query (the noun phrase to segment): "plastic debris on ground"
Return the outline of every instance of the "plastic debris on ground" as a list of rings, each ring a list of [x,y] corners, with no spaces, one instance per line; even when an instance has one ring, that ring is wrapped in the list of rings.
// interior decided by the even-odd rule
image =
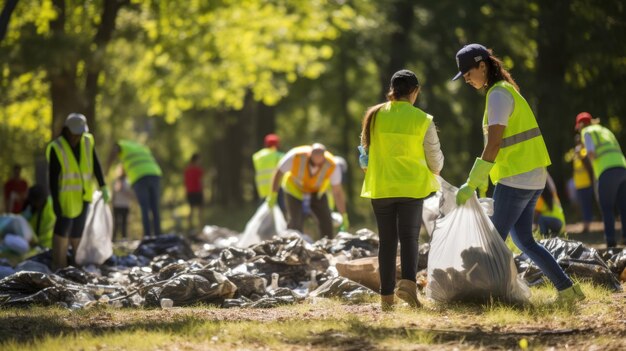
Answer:
[[[623,250],[610,257],[608,263],[604,261],[596,249],[587,247],[583,243],[576,241],[566,240],[559,238],[553,238],[549,239],[544,239],[539,242],[542,245],[554,256],[561,267],[572,278],[593,283],[617,291],[621,291],[622,289],[619,279],[618,270],[625,265]],[[532,286],[544,283],[547,279],[540,269],[524,254],[515,258],[518,269],[524,279]],[[615,261],[610,261],[614,257]],[[609,267],[613,267],[614,271]]]

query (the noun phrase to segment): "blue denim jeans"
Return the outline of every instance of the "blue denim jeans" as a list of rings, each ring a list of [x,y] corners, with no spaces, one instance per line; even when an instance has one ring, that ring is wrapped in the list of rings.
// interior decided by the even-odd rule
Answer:
[[[532,230],[533,216],[536,203],[538,198],[543,190],[527,190],[515,188],[500,184],[497,184],[494,191],[494,213],[491,219],[495,227],[501,236],[505,241],[510,231],[514,244],[536,264],[554,285],[556,289],[560,291],[571,287],[573,283],[560,267],[553,256],[543,247],[534,240]]]
[[[559,234],[564,224],[562,223],[560,219],[554,217],[542,216],[538,216],[538,223],[540,234],[545,235],[553,234],[555,236]]]
[[[132,186],[137,198],[141,210],[143,229],[143,237],[146,238],[150,236],[153,229],[155,235],[161,235],[161,230],[159,209],[160,191],[160,176],[144,176],[135,182]],[[151,228],[150,213],[152,216],[152,231]]]
[[[594,192],[593,187],[589,185],[589,187],[577,189],[576,191],[577,195],[577,199],[582,210],[583,221],[587,223],[591,222],[593,218],[593,212]]]
[[[619,167],[608,169],[601,173],[598,182],[598,191],[599,199],[604,225],[605,238],[608,247],[612,247],[616,246],[617,242],[615,235],[615,218],[614,214],[616,207],[619,211],[621,220],[622,220],[622,242],[626,242],[626,168]]]

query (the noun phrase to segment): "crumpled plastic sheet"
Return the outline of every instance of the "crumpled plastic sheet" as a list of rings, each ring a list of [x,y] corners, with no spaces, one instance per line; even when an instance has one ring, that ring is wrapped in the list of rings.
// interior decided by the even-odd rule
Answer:
[[[314,247],[318,248],[331,254],[335,254],[341,252],[350,252],[351,259],[355,259],[365,257],[376,256],[378,252],[379,242],[378,235],[375,233],[367,229],[360,229],[354,234],[343,232],[341,232],[333,239],[324,238],[314,243]]]
[[[347,278],[339,276],[329,280],[321,285],[315,290],[310,293],[310,297],[339,298],[351,302],[359,302],[378,294],[372,290]]]
[[[566,240],[559,238],[542,239],[539,243],[545,247],[557,260],[562,269],[571,277],[577,279],[590,282],[617,291],[621,291],[622,287],[616,275],[602,259],[597,250],[587,247],[583,243],[576,241]],[[530,286],[541,284],[548,281],[542,272],[524,253],[514,258],[519,272],[523,278],[527,281]]]
[[[196,257],[189,244],[181,237],[174,234],[169,234],[165,235],[161,235],[153,238],[144,239],[133,253],[137,256],[143,256],[151,259],[160,255],[167,255],[173,258],[187,260]]]
[[[225,299],[229,299],[233,297],[237,288],[235,284],[233,283],[220,273],[206,269],[191,271],[182,273],[164,281],[162,285],[153,287],[149,290],[145,296],[145,303],[147,307],[156,307],[160,306],[160,300],[164,298],[170,299],[174,302],[174,306],[187,306],[199,303],[207,303],[221,305]]]
[[[60,302],[71,303],[75,298],[74,293],[81,289],[72,283],[60,277],[37,272],[19,272],[0,280],[0,306],[7,307],[23,307],[35,304],[36,305],[50,306]]]

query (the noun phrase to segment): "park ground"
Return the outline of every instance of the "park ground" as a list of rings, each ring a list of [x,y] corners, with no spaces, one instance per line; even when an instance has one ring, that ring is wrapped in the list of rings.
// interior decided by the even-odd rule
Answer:
[[[224,309],[208,306],[165,309],[115,309],[103,306],[73,312],[65,309],[37,307],[28,309],[12,309],[0,310],[0,350],[270,350],[479,350],[483,349],[626,350],[626,294],[613,292],[584,283],[583,289],[589,298],[575,306],[561,307],[551,303],[556,294],[553,288],[546,286],[532,288],[531,303],[525,306],[514,307],[497,304],[444,306],[429,304],[418,310],[412,310],[407,306],[399,306],[391,313],[382,313],[376,298],[356,303],[325,299],[306,300],[300,304],[270,309]]]

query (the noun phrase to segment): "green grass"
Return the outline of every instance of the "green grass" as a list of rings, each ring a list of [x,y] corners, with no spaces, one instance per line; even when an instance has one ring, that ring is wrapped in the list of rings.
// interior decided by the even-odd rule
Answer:
[[[0,350],[15,350],[62,349],[67,350],[152,350],[257,349],[264,348],[272,350],[299,349],[327,350],[332,348],[343,350],[403,349],[421,347],[429,349],[458,347],[465,348],[496,347],[515,348],[524,337],[532,348],[567,344],[575,348],[586,348],[590,345],[613,348],[626,347],[626,327],[622,321],[626,308],[623,294],[616,295],[605,289],[588,284],[582,284],[588,299],[575,307],[560,307],[551,303],[557,294],[551,286],[532,288],[532,298],[528,305],[515,307],[495,303],[480,305],[457,304],[444,306],[428,303],[421,309],[415,310],[400,305],[391,313],[381,313],[376,298],[353,305],[330,299],[308,300],[300,304],[272,309],[240,309],[226,310],[213,307],[176,308],[171,310],[113,309],[102,306],[91,309],[72,312],[64,309],[38,307],[0,310]],[[583,330],[575,334],[541,335],[546,331],[572,330]]]

